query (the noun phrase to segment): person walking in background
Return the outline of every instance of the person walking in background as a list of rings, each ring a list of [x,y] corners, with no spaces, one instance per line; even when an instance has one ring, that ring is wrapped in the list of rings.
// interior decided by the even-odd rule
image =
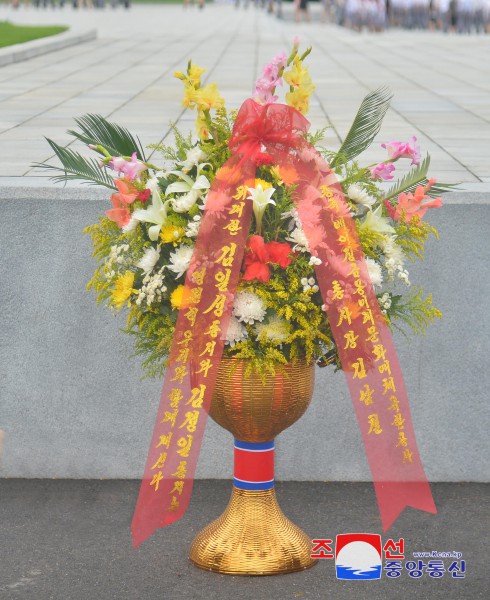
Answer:
[[[300,23],[302,17],[305,22],[310,22],[310,17],[308,7],[308,0],[295,0],[295,21]]]

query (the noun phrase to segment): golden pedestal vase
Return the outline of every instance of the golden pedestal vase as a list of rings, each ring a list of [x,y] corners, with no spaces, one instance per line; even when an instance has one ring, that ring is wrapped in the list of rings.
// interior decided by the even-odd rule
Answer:
[[[305,533],[284,516],[277,502],[272,481],[268,489],[243,489],[243,487],[261,485],[244,483],[235,478],[231,499],[224,513],[196,536],[190,548],[190,560],[200,568],[224,574],[243,575],[268,575],[293,572],[309,568],[317,561],[311,558],[311,540]],[[256,374],[245,378],[246,362],[223,357],[219,372],[209,415],[220,425],[232,433],[240,445],[254,448],[253,444],[273,441],[275,436],[298,420],[306,410],[311,400],[314,382],[314,365],[307,365],[303,362],[287,365],[274,376],[268,376],[265,385]],[[251,459],[260,461],[261,457],[257,454]],[[274,457],[268,456],[269,463]]]

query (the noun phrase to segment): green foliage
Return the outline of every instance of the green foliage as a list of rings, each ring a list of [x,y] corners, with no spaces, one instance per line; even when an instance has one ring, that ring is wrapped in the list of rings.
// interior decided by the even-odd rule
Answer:
[[[424,298],[422,288],[417,287],[404,296],[398,295],[392,297],[392,304],[388,312],[389,319],[391,324],[406,335],[407,326],[412,329],[414,333],[424,334],[427,327],[435,318],[442,318],[442,314],[432,303],[432,294]],[[402,324],[392,323],[395,319]]]
[[[180,162],[184,160],[186,155],[186,152],[191,149],[194,145],[192,138],[192,131],[186,137],[180,132],[175,123],[170,123],[170,127],[174,137],[174,145],[158,144],[153,144],[149,146],[149,148],[161,154],[166,160],[174,162]]]
[[[425,248],[425,243],[431,234],[438,238],[438,233],[436,229],[428,223],[416,216],[409,222],[405,222],[403,218],[396,224],[397,244],[401,247],[404,252],[412,261],[416,258],[423,260]]]
[[[336,156],[331,163],[333,168],[336,168],[342,161],[346,162],[351,160],[356,157],[369,147],[375,137],[378,133],[385,115],[388,109],[393,94],[386,87],[381,87],[367,94],[362,102],[351,127],[342,144]]]

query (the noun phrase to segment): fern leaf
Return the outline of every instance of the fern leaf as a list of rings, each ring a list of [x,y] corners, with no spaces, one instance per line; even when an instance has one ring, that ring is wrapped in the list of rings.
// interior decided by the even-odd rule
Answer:
[[[56,182],[65,182],[69,180],[81,180],[90,185],[101,185],[115,190],[115,186],[112,178],[106,170],[100,167],[97,160],[84,157],[79,153],[67,148],[62,147],[52,140],[46,138],[51,147],[63,166],[61,167],[51,165],[47,163],[37,163],[31,166],[59,172],[60,173],[49,178]]]
[[[392,95],[389,89],[385,87],[381,87],[367,94],[363,100],[350,129],[343,142],[336,156],[332,162],[332,167],[337,167],[341,157],[346,161],[353,159],[368,148],[379,131],[384,117],[389,107]]]
[[[67,133],[73,136],[85,144],[101,145],[111,154],[117,156],[129,156],[135,151],[139,160],[145,161],[145,155],[139,138],[135,138],[127,129],[116,124],[108,121],[100,115],[92,114],[87,114],[74,120],[82,131],[68,130]]]

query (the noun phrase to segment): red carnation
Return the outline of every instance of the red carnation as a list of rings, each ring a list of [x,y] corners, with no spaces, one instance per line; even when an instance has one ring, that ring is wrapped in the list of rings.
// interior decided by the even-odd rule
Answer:
[[[141,203],[147,202],[151,195],[151,190],[149,189],[145,189],[138,194],[137,198]]]

